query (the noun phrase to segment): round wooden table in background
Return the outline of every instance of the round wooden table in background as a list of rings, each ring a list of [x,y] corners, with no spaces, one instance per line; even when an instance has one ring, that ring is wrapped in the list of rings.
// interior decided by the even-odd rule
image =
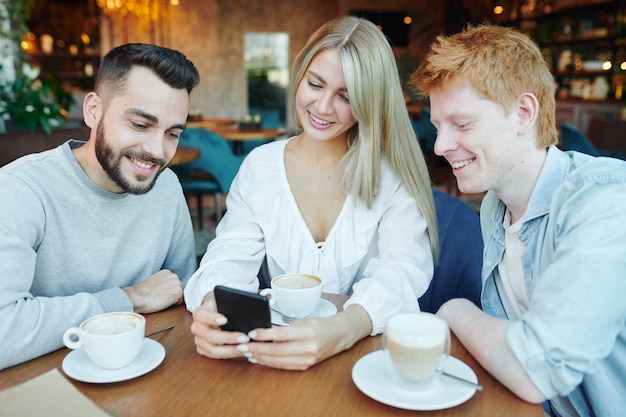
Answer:
[[[173,158],[170,163],[170,166],[173,166],[191,162],[199,158],[201,151],[200,149],[192,147],[178,146],[175,154]]]
[[[263,128],[254,130],[240,129],[237,127],[218,127],[220,128],[210,129],[215,133],[234,143],[234,153],[237,155],[243,155],[243,141],[249,141],[262,140],[275,139],[284,135],[285,133],[284,129],[268,128]]]
[[[223,127],[235,125],[237,121],[235,119],[227,118],[203,118],[199,120],[187,120],[187,127],[204,128],[210,130],[212,130],[219,127]]]

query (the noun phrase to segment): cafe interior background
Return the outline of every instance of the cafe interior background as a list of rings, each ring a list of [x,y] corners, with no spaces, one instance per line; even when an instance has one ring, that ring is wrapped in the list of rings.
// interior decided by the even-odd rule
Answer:
[[[7,7],[31,6],[24,33],[10,39],[17,26],[2,18],[0,34],[3,81],[10,77],[11,58],[10,45],[18,43],[24,60],[40,70],[39,79],[54,79],[62,93],[71,94],[73,101],[64,117],[67,128],[85,129],[81,119],[82,96],[93,87],[100,59],[112,47],[129,42],[149,42],[180,50],[197,65],[201,76],[201,84],[192,92],[190,116],[240,119],[257,114],[285,131],[285,136],[295,132],[295,124],[288,105],[290,64],[293,58],[309,37],[321,24],[340,15],[358,14],[374,20],[391,41],[402,80],[406,81],[414,68],[419,64],[432,40],[440,33],[455,33],[468,23],[490,22],[518,27],[532,35],[542,48],[555,77],[558,103],[557,116],[559,122],[567,122],[600,152],[621,156],[626,153],[623,137],[625,132],[626,96],[622,94],[626,68],[626,0],[339,0],[297,1],[269,0],[0,0],[0,12],[6,16]],[[459,195],[448,166],[427,154],[435,185],[441,184],[445,191]],[[10,132],[0,133],[0,166],[11,160],[26,133],[22,130],[6,144]],[[418,100],[405,84],[407,110],[418,124],[429,104]],[[69,138],[67,129],[52,129],[38,146],[48,148]],[[475,205],[472,196],[461,196]],[[6,131],[6,123],[0,123],[0,128]]]
[[[552,54],[568,51],[582,62],[615,61],[606,78],[609,87],[602,99],[616,99],[618,83],[611,75],[620,71],[618,66],[625,58],[626,34],[617,32],[625,30],[626,9],[623,1],[565,0],[446,0],[437,2],[420,0],[321,0],[314,2],[273,0],[9,0],[16,3],[33,1],[30,17],[26,22],[30,33],[22,38],[22,46],[33,63],[42,69],[42,76],[57,75],[64,86],[77,96],[92,87],[100,57],[114,46],[128,42],[150,42],[180,50],[198,65],[202,81],[192,95],[192,111],[211,117],[240,117],[250,112],[250,107],[275,106],[281,113],[281,120],[289,126],[292,122],[290,115],[284,113],[286,106],[284,102],[264,103],[263,95],[254,93],[254,88],[287,89],[290,62],[311,33],[324,22],[337,16],[352,13],[364,13],[381,26],[382,30],[391,38],[403,79],[419,63],[432,39],[438,34],[455,32],[469,22],[488,21],[527,27],[541,44],[572,34],[585,40],[586,45],[578,52],[574,46],[564,44],[562,48],[553,47]],[[550,17],[560,11],[569,9],[571,13]],[[73,115],[80,111],[78,104],[71,109]],[[609,37],[618,37],[614,46]],[[551,56],[549,61],[558,61],[558,56]],[[552,62],[556,72],[558,62]],[[262,86],[268,80],[271,87]]]
[[[457,30],[466,21],[481,20],[482,16],[493,14],[489,2],[455,1],[436,2],[412,0],[365,1],[361,0],[322,0],[314,2],[274,0],[210,0],[204,1],[180,0],[33,0],[31,15],[27,22],[29,34],[22,38],[22,46],[32,61],[46,74],[56,73],[67,88],[77,95],[92,87],[100,57],[114,46],[128,42],[150,42],[182,51],[197,65],[201,75],[201,83],[192,95],[191,110],[212,117],[239,117],[250,113],[250,107],[269,105],[261,94],[248,91],[248,87],[263,89],[265,80],[271,85],[265,89],[288,89],[288,76],[291,60],[316,28],[328,20],[341,15],[359,11],[369,13],[374,19],[385,20],[383,30],[394,36],[396,53],[406,73],[414,66],[434,35],[440,32]],[[285,111],[285,99],[270,104],[281,111],[281,120],[287,124],[292,123]],[[408,24],[403,21],[406,16],[413,20]],[[75,114],[80,106],[72,106]]]

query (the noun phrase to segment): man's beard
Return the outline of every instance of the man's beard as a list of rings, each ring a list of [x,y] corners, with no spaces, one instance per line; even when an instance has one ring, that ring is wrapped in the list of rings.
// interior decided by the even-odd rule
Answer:
[[[128,151],[124,153],[116,153],[115,151],[106,140],[103,122],[101,121],[97,124],[96,133],[95,151],[97,159],[111,180],[113,181],[125,192],[138,195],[147,193],[152,189],[159,175],[166,168],[166,161],[150,157],[143,153]],[[161,165],[158,171],[150,183],[146,184],[132,184],[124,175],[121,168],[122,160],[126,155],[140,160]],[[136,174],[135,179],[140,183],[146,181],[148,176]]]

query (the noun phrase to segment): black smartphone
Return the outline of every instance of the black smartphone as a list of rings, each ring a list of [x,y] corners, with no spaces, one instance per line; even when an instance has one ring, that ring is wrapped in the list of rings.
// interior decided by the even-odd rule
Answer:
[[[226,317],[228,322],[221,327],[223,330],[238,331],[245,333],[257,328],[267,328],[271,327],[271,316],[269,302],[266,297],[255,293],[218,285],[214,289],[214,294],[218,311]]]

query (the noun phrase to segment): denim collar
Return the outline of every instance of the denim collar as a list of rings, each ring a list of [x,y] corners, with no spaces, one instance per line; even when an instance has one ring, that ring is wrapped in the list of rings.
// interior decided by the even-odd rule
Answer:
[[[536,184],[530,197],[524,218],[524,222],[540,217],[548,213],[554,191],[558,187],[563,183],[572,166],[571,160],[566,153],[562,151],[554,145],[548,149],[547,156]]]

